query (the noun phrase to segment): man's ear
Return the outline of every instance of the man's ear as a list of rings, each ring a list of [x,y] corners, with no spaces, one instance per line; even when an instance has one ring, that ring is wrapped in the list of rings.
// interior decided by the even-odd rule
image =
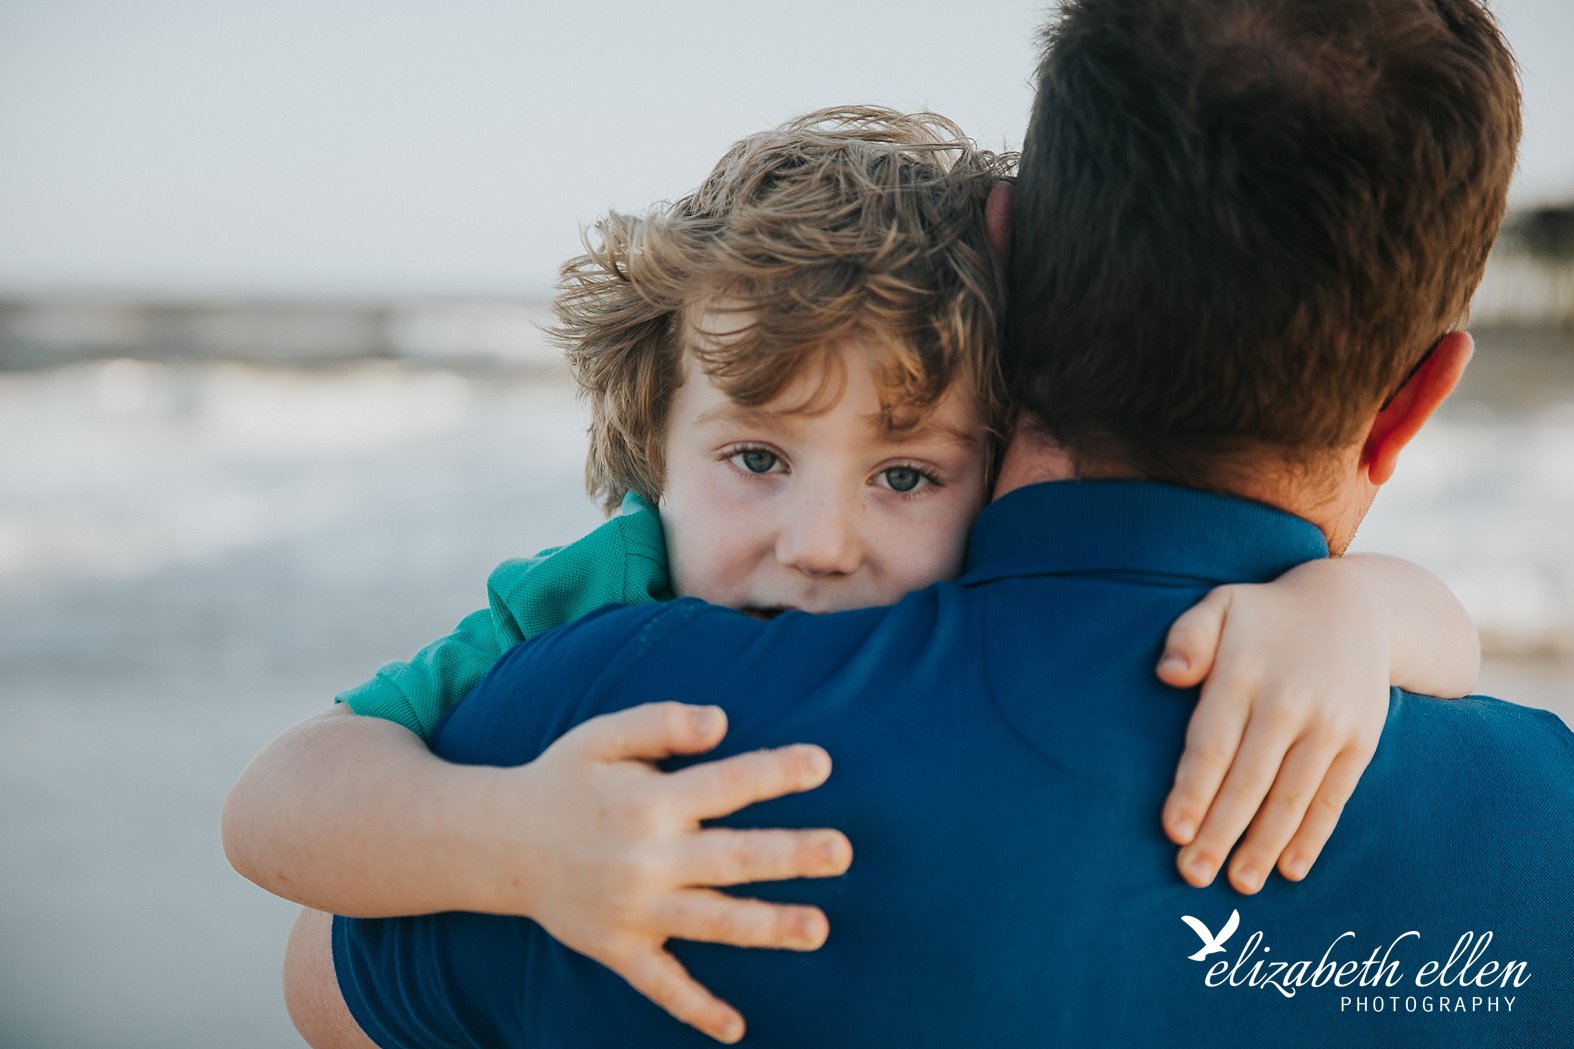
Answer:
[[[986,202],[985,217],[986,236],[995,259],[1001,277],[1008,271],[1011,253],[1012,235],[1011,219],[1014,202],[1014,185],[1008,181],[999,181],[994,186]]]
[[[1372,484],[1380,487],[1390,479],[1397,467],[1399,455],[1436,410],[1457,386],[1474,351],[1473,338],[1465,331],[1456,331],[1444,336],[1427,357],[1375,417],[1363,446],[1362,463]]]

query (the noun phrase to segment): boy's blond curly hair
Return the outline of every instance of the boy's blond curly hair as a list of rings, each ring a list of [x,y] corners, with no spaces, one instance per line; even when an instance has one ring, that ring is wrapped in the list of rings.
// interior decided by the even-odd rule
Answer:
[[[639,217],[610,213],[586,237],[586,252],[563,265],[551,334],[560,342],[592,412],[586,487],[610,512],[630,490],[656,503],[663,489],[666,422],[687,351],[726,395],[746,406],[766,405],[807,368],[821,364],[852,338],[881,347],[880,371],[887,424],[898,432],[918,425],[946,391],[960,381],[980,401],[991,429],[998,429],[1004,399],[996,353],[1003,294],[984,231],[984,205],[993,185],[1012,171],[1016,156],[979,150],[951,121],[931,113],[906,115],[873,106],[820,110],[736,143],[695,193]],[[741,333],[717,340],[693,329],[700,311],[745,310],[750,322]]]

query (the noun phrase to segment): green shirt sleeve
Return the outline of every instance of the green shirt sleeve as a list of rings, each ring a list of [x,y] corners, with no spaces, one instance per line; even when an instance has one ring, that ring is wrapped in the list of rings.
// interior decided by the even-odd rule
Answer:
[[[616,515],[575,543],[543,552],[532,558],[507,561],[495,569],[488,579],[489,607],[466,616],[451,634],[426,646],[407,662],[388,663],[372,679],[335,697],[357,714],[391,719],[427,740],[440,720],[473,688],[507,650],[522,641],[562,625],[609,604],[634,605],[672,597],[663,535],[657,510],[631,492]]]

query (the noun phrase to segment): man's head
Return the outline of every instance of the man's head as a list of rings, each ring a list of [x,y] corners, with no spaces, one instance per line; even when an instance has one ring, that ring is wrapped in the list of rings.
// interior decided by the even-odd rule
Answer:
[[[944,118],[863,108],[822,111],[737,143],[695,193],[640,218],[613,214],[598,224],[586,254],[564,266],[556,331],[592,410],[587,485],[611,509],[630,490],[661,506],[678,588],[718,602],[765,609],[793,606],[819,610],[885,602],[956,569],[967,525],[984,498],[984,466],[1004,404],[997,357],[1001,293],[983,227],[984,200],[1014,159],[979,151]],[[918,574],[835,550],[808,549],[805,536],[829,548],[846,539],[885,559],[933,548]],[[929,458],[957,459],[949,433],[969,432],[966,473],[931,488]],[[720,499],[716,485],[737,482],[747,500]],[[966,510],[935,519],[929,508],[954,502]],[[845,456],[821,437],[838,427]],[[768,492],[793,491],[766,509]],[[798,521],[801,535],[775,534]],[[771,578],[743,572],[745,560]]]
[[[1050,29],[1017,189],[1006,374],[1031,426],[1065,450],[1081,471],[1115,470],[1205,487],[1232,489],[1267,466],[1331,488],[1352,456],[1365,467],[1374,418],[1435,342],[1461,324],[1503,212],[1520,126],[1513,59],[1488,13],[1474,0],[1069,0]],[[1455,336],[1427,363],[1458,371],[1469,345]],[[1381,484],[1392,464],[1389,454],[1369,479]],[[1425,407],[1412,395],[1396,407]]]

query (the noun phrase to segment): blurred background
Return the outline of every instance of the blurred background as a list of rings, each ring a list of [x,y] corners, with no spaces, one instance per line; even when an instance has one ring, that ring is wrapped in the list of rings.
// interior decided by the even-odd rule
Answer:
[[[610,207],[634,210],[689,190],[733,139],[824,104],[872,102],[949,114],[987,147],[1016,148],[1029,106],[1041,2],[875,2],[541,4],[397,0],[140,0],[0,0],[0,723],[0,1047],[263,1047],[295,1044],[277,988],[283,941],[293,910],[235,876],[219,849],[218,812],[224,791],[259,746],[388,659],[405,655],[484,601],[483,579],[497,561],[570,539],[598,520],[579,487],[583,416],[539,324],[558,262],[578,249],[578,230]],[[1496,6],[1523,63],[1527,127],[1511,222],[1474,309],[1479,352],[1462,392],[1416,445],[1362,532],[1361,546],[1408,556],[1444,576],[1476,616],[1490,657],[1481,688],[1574,717],[1574,211],[1573,8],[1563,0],[1499,0]]]

